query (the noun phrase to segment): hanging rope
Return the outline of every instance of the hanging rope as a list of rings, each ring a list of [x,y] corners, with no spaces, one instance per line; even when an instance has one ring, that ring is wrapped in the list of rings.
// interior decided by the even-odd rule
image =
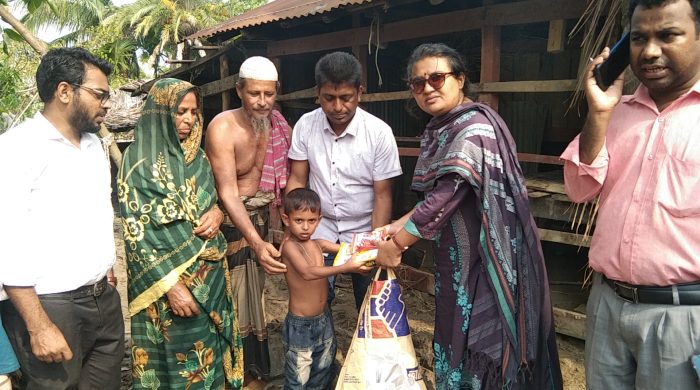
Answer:
[[[381,87],[383,84],[383,80],[380,69],[378,63],[378,56],[380,48],[380,25],[379,18],[375,15],[372,20],[370,27],[370,32],[368,40],[368,53],[371,57],[372,53],[371,45],[372,47],[372,39],[375,34],[375,28],[376,30],[376,36],[375,45],[376,49],[374,55],[374,62],[378,77],[378,85]]]

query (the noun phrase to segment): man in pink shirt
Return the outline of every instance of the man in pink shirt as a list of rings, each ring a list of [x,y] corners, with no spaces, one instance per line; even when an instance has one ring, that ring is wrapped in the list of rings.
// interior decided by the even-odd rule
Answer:
[[[607,48],[589,64],[586,90],[589,112],[583,130],[562,155],[567,193],[576,202],[588,201],[600,195],[600,207],[589,255],[589,263],[596,272],[587,307],[586,377],[588,389],[696,389],[698,385],[690,361],[691,356],[700,352],[700,164],[700,0],[630,0],[631,26],[630,65],[642,84],[632,96],[621,96],[623,79],[621,75],[607,91],[600,90],[591,71],[610,54]]]

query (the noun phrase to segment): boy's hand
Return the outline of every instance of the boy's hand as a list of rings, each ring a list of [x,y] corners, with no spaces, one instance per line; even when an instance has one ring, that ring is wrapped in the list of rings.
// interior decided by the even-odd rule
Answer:
[[[372,271],[373,267],[368,265],[367,266],[368,260],[358,259],[358,253],[353,254],[346,264],[348,264],[348,272],[359,273],[365,275]]]

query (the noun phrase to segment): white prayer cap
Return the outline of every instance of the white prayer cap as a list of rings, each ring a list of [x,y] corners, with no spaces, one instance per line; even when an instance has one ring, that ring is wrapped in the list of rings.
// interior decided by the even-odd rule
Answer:
[[[241,64],[239,72],[239,78],[258,80],[263,81],[278,81],[278,74],[275,65],[267,58],[260,56],[254,56],[247,59]]]

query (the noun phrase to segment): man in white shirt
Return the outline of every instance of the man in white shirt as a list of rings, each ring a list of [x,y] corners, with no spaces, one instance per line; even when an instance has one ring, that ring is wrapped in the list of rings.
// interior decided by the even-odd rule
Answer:
[[[296,124],[292,134],[292,144],[288,155],[291,160],[291,171],[287,186],[287,192],[307,185],[319,194],[321,201],[322,219],[313,237],[325,239],[334,242],[349,242],[353,233],[369,231],[387,224],[391,221],[392,201],[391,189],[392,179],[402,173],[396,142],[390,127],[383,121],[358,107],[363,89],[361,84],[362,70],[359,61],[349,53],[335,52],[324,56],[316,63],[315,74],[318,97],[321,107],[302,116]],[[352,279],[356,305],[359,310],[371,277],[352,273]],[[330,278],[329,305],[334,296],[334,277]]]
[[[2,302],[3,321],[21,366],[21,388],[38,389],[118,389],[120,385],[120,364],[124,354],[124,328],[119,296],[111,269],[115,259],[109,164],[96,134],[110,106],[108,76],[112,70],[110,65],[81,48],[52,49],[43,58],[35,74],[39,95],[44,104],[42,111],[0,137],[0,182],[4,183],[0,197],[0,214],[4,222],[0,228],[0,258],[4,288],[9,300]]]

